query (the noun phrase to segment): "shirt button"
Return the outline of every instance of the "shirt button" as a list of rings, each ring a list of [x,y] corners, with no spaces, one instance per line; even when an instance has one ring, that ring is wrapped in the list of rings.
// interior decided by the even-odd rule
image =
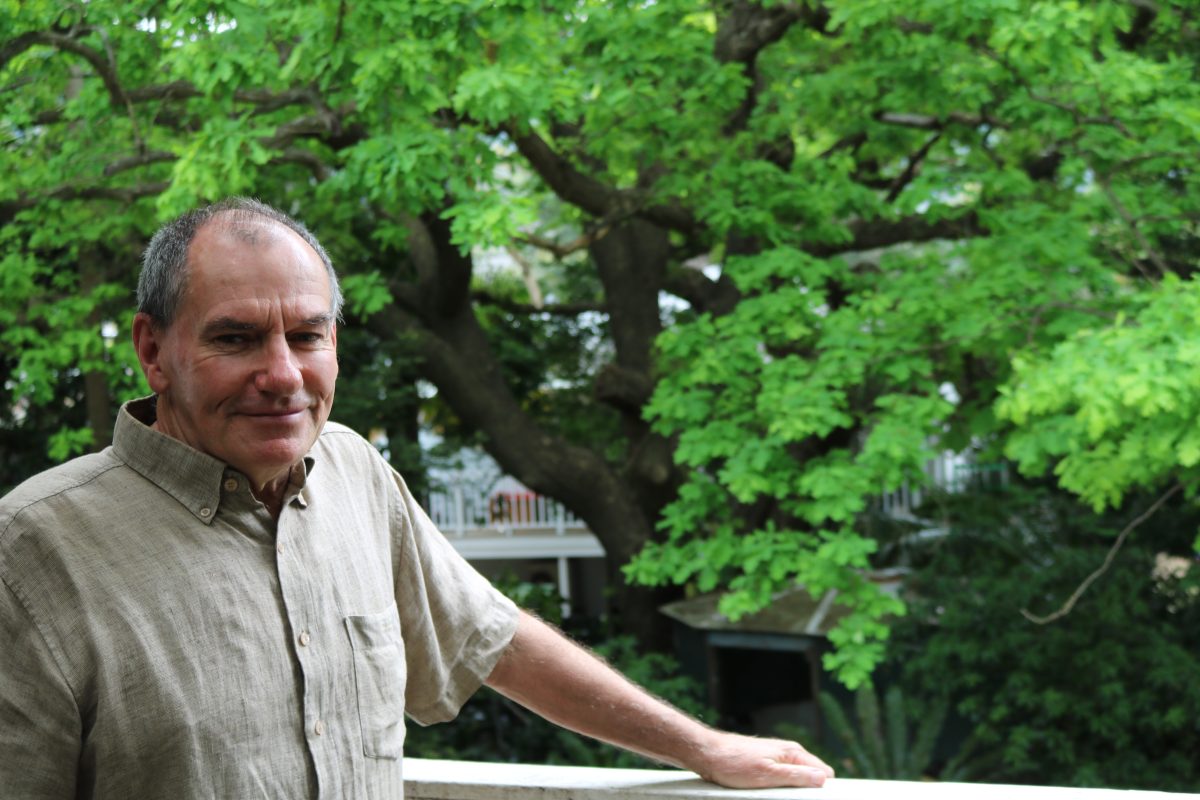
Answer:
[[[224,488],[228,491],[232,492],[237,490],[238,486],[238,480],[231,478],[225,480],[224,484]]]
[[[308,646],[311,640],[310,634],[306,631],[302,631],[299,636],[299,642],[301,646]]]
[[[208,518],[213,513],[209,507],[202,507],[199,511],[200,517]]]
[[[317,720],[314,725],[313,729],[315,734],[319,736],[323,735],[325,728],[324,724],[322,720]]]
[[[278,543],[276,547],[277,553],[281,555],[282,555],[283,551],[284,551],[284,547],[282,543]]]

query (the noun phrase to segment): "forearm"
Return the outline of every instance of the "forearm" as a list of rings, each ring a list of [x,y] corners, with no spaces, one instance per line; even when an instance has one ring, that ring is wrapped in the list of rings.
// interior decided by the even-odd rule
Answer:
[[[712,730],[637,687],[586,650],[573,644],[550,626],[523,612],[512,644],[487,681],[489,686],[558,725],[677,767],[693,770]]]
[[[637,687],[590,653],[571,642],[548,625],[523,612],[514,639],[487,681],[492,688],[553,722],[571,730],[627,749],[661,762],[696,772],[706,780],[737,787],[794,786],[820,786],[833,770],[793,742],[745,737],[714,730]]]

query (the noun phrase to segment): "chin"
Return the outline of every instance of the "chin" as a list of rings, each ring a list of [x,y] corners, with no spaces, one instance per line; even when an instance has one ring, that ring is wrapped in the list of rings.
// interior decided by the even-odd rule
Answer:
[[[294,441],[282,442],[276,441],[259,446],[244,449],[240,456],[243,463],[256,465],[259,469],[271,471],[277,473],[287,470],[300,461],[308,452],[311,447],[311,441]]]

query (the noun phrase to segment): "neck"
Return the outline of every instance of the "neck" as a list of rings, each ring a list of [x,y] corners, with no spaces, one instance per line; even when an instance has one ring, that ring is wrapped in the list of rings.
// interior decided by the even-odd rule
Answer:
[[[281,478],[267,483],[261,486],[252,483],[251,488],[253,496],[264,504],[273,519],[277,520],[281,512],[286,490],[289,484],[289,474],[285,473]]]
[[[278,519],[282,509],[285,495],[291,479],[293,467],[267,478],[246,473],[250,483],[252,495],[266,507],[273,519]],[[194,447],[196,446],[177,433],[162,414],[158,414],[150,426],[154,430],[177,439]]]
[[[298,463],[269,475],[241,470],[248,478],[252,495],[262,503],[270,513],[273,519],[277,520],[280,514],[296,471],[304,468]]]

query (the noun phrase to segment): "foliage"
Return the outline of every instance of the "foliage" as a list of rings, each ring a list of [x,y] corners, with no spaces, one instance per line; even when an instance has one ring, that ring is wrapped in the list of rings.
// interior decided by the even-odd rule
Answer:
[[[923,482],[922,463],[940,450],[1002,447],[1035,473],[1060,454],[1063,486],[1114,503],[1128,487],[1156,485],[1193,465],[1187,343],[1196,318],[1182,294],[1195,267],[1196,177],[1181,155],[1195,152],[1195,62],[1160,28],[1166,18],[1131,20],[1125,4],[996,3],[951,5],[914,2],[829,4],[841,34],[770,51],[771,67],[788,65],[805,79],[769,85],[773,103],[797,110],[792,133],[798,156],[791,173],[782,176],[740,152],[704,175],[715,186],[712,224],[751,228],[765,244],[751,255],[726,257],[721,266],[743,295],[732,314],[699,316],[660,337],[664,374],[648,410],[659,433],[678,437],[677,459],[693,470],[663,519],[664,542],[651,544],[629,570],[632,579],[730,586],[722,610],[734,617],[760,607],[793,580],[818,593],[833,587],[855,612],[830,636],[840,648],[825,661],[852,687],[863,681],[882,654],[888,628],[879,619],[900,610],[860,578],[879,545],[858,524],[876,494]],[[881,251],[826,256],[853,233],[834,221],[878,217],[901,223],[912,212],[946,233]],[[1122,328],[1145,308],[1147,332],[1116,338],[1090,335],[1099,326]],[[1135,27],[1152,23],[1154,47],[1129,47]],[[896,191],[865,192],[863,174],[871,168]],[[909,126],[879,135],[888,120]],[[1171,346],[1148,342],[1158,335],[1175,337]]]
[[[875,685],[869,684],[860,687],[854,692],[856,725],[851,723],[842,707],[831,693],[821,692],[819,703],[824,718],[849,756],[837,765],[838,774],[848,777],[873,779],[910,780],[929,779],[935,766],[935,747],[944,736],[948,705],[944,698],[927,705],[923,712],[915,712],[898,685],[888,686],[881,706]],[[978,757],[974,751],[976,739],[959,742],[956,754],[936,769],[940,780],[963,782],[983,779],[988,759]],[[910,722],[916,723],[915,729],[910,728]]]
[[[1041,474],[1052,464],[1062,486],[1077,493],[1097,511],[1120,506],[1126,494],[1164,485],[1173,479],[1183,483],[1193,496],[1200,481],[1200,343],[1194,333],[1200,314],[1200,282],[1177,280],[1173,274],[1152,290],[1142,293],[1127,313],[1106,325],[1080,330],[1048,353],[1015,360],[1015,377],[997,406],[997,412],[1020,427],[1007,444],[1007,453],[1029,474]],[[1194,548],[1200,551],[1200,536]]]
[[[398,442],[421,411],[445,430],[479,437],[508,472],[580,513],[619,565],[641,550],[626,574],[641,585],[731,589],[722,607],[731,617],[752,611],[798,581],[816,594],[834,588],[851,612],[830,636],[838,647],[825,662],[850,685],[862,684],[882,658],[896,604],[861,577],[879,549],[861,519],[879,492],[922,481],[925,458],[944,449],[1011,455],[1032,471],[1057,465],[1065,487],[1110,506],[1131,489],[1193,481],[1191,383],[1171,369],[1193,363],[1186,341],[1193,317],[1170,311],[1171,296],[1188,296],[1196,263],[1198,94],[1193,2],[838,0],[816,3],[696,2],[315,2],[302,5],[181,1],[148,9],[122,0],[0,3],[0,170],[0,306],[7,401],[0,428],[21,442],[56,443],[55,456],[101,442],[116,401],[142,389],[124,335],[103,346],[105,323],[124,331],[138,251],[157,222],[189,206],[236,192],[255,193],[310,222],[346,276],[349,314],[342,343],[367,330],[339,393],[360,425],[382,423]],[[651,625],[659,596],[618,586],[630,626]],[[520,283],[486,274],[484,252],[514,252],[528,267]],[[406,363],[437,388],[417,412]]]
[[[1094,515],[1060,492],[1015,487],[1005,492],[945,498],[938,513],[949,522],[949,535],[929,546],[914,577],[911,615],[896,629],[897,644],[891,658],[911,691],[947,693],[973,728],[982,752],[998,751],[1001,759],[993,778],[1005,782],[1137,788],[1195,792],[1200,788],[1200,772],[1194,755],[1200,747],[1200,664],[1195,655],[1200,645],[1200,576],[1189,553],[1198,515],[1190,505],[1176,502],[1134,531],[1108,570],[1092,585],[1069,614],[1049,624],[1034,624],[1021,610],[1043,615],[1061,605],[1086,576],[1101,565],[1118,529],[1150,502],[1138,495],[1123,514]],[[1181,556],[1194,568],[1172,573],[1155,568],[1159,553]]]
[[[658,766],[637,755],[566,731],[527,711],[486,687],[468,702],[453,723],[420,728],[410,724],[405,745],[406,754],[417,757],[573,765],[579,766],[648,768]],[[642,652],[631,636],[614,635],[602,626],[592,632],[594,652],[634,682],[686,712],[705,720],[714,716],[701,702],[701,687],[679,672],[678,664],[666,655]],[[530,609],[549,622],[560,622],[561,597],[551,586],[503,579],[496,584],[519,605]]]

